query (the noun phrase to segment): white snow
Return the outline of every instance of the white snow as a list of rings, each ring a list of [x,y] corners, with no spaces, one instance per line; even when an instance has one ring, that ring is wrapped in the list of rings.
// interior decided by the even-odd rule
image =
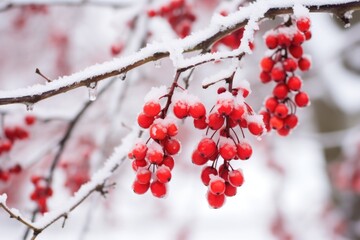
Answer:
[[[164,84],[163,86],[157,87],[152,87],[150,91],[148,92],[144,98],[144,101],[147,102],[153,102],[151,101],[158,102],[159,100],[159,98],[167,94],[167,88]]]
[[[4,193],[0,195],[0,203],[2,204],[6,204],[7,196],[7,195],[8,194]]]
[[[38,219],[33,225],[38,228],[42,228],[46,226],[55,219],[62,214],[70,212],[73,207],[84,198],[94,189],[99,185],[103,184],[113,173],[114,169],[121,163],[123,157],[127,156],[127,152],[132,146],[137,137],[139,129],[135,127],[128,135],[123,138],[121,145],[114,149],[113,154],[108,158],[103,167],[96,172],[88,183],[82,185],[80,189],[75,193],[73,197],[69,198],[69,200],[50,212],[44,214],[44,216]]]
[[[309,17],[309,9],[306,8],[306,7],[299,3],[295,3],[295,4],[293,8],[294,14],[297,19],[299,19],[305,17]]]

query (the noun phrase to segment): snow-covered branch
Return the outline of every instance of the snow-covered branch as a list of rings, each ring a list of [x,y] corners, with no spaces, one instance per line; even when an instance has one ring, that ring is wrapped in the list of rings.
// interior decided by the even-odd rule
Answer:
[[[134,128],[127,136],[123,138],[121,145],[115,149],[113,154],[105,163],[103,167],[94,174],[89,182],[81,186],[79,190],[65,203],[60,207],[47,213],[41,218],[33,223],[29,220],[23,217],[18,210],[9,208],[6,204],[6,194],[0,195],[0,208],[2,208],[13,218],[30,228],[34,232],[33,239],[44,230],[58,220],[63,218],[67,218],[68,214],[72,211],[91,195],[93,192],[99,192],[102,194],[106,193],[106,181],[120,165],[126,158],[128,151],[138,136],[138,129]]]
[[[199,62],[203,62],[205,58],[214,60],[226,57],[226,53],[203,54],[190,61],[183,58],[183,53],[206,49],[218,40],[230,33],[240,28],[245,26],[245,30],[256,27],[252,21],[255,19],[259,21],[265,18],[273,18],[278,15],[292,13],[294,5],[300,3],[306,7],[312,12],[327,12],[332,13],[343,18],[349,10],[360,10],[360,2],[357,0],[339,0],[334,3],[329,3],[326,1],[314,1],[306,0],[298,1],[294,0],[284,1],[272,1],[260,0],[225,17],[218,15],[214,17],[209,27],[193,34],[183,39],[180,39],[169,42],[161,42],[147,45],[146,47],[135,53],[126,57],[115,59],[111,61],[91,66],[82,71],[73,74],[69,76],[61,77],[49,83],[35,85],[27,88],[5,91],[0,91],[0,105],[18,103],[29,104],[33,104],[44,99],[63,93],[82,86],[88,86],[92,83],[125,73],[146,63],[170,56],[176,68],[187,68]],[[246,52],[247,49],[240,47],[235,54],[238,55],[242,52]],[[227,53],[234,55],[233,51]]]

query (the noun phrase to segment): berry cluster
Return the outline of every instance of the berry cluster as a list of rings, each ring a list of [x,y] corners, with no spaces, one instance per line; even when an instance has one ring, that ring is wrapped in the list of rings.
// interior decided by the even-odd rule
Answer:
[[[194,14],[190,5],[186,3],[186,0],[171,0],[168,4],[161,6],[161,8],[157,10],[151,8],[148,12],[148,16],[151,17],[159,16],[165,18],[176,33],[179,37],[183,38],[189,35],[191,31],[192,23],[196,20],[196,16]]]
[[[213,131],[210,137],[206,137],[200,140],[192,155],[192,162],[197,165],[204,165],[209,162],[212,165],[204,167],[201,173],[201,179],[204,185],[208,186],[207,199],[210,206],[214,208],[219,208],[224,204],[225,198],[235,196],[237,192],[237,187],[240,187],[244,181],[243,172],[239,169],[234,169],[232,165],[233,161],[246,160],[250,158],[252,154],[252,147],[245,139],[244,129],[247,128],[252,135],[259,136],[263,133],[264,129],[262,121],[262,116],[254,114],[252,109],[244,100],[249,94],[250,89],[241,87],[237,88],[233,88],[230,82],[228,90],[223,87],[218,88],[218,97],[217,102],[208,116],[202,129],[207,128],[207,134],[209,134],[209,129]],[[237,127],[242,134],[242,138],[238,138]],[[222,158],[223,163],[219,164]],[[227,80],[232,82],[232,78]]]
[[[174,162],[173,155],[176,155],[180,150],[180,143],[175,137],[178,133],[178,127],[174,119],[166,116],[167,107],[162,108],[160,102],[161,96],[155,93],[155,97],[150,93],[150,99],[147,99],[143,107],[143,111],[139,114],[137,119],[139,126],[145,129],[149,129],[150,138],[146,143],[142,142],[137,142],[128,155],[130,159],[133,159],[132,166],[134,171],[136,171],[136,178],[133,185],[134,192],[138,194],[144,194],[150,188],[152,194],[156,197],[161,198],[165,196],[167,192],[167,184],[171,179],[171,171],[174,166]],[[154,89],[155,92],[159,89]]]
[[[12,148],[15,141],[20,140],[24,140],[28,138],[29,136],[29,132],[22,126],[15,126],[11,127],[4,127],[4,134],[5,138],[1,139],[0,140],[0,156],[2,155],[1,154],[10,152]],[[35,116],[31,115],[27,115],[24,119],[26,125],[30,126],[34,124],[36,120]]]
[[[36,202],[37,203],[39,212],[43,214],[48,211],[47,202],[48,198],[52,197],[53,192],[52,188],[48,185],[46,178],[39,176],[32,176],[31,181],[34,184],[35,188],[33,192],[31,193],[30,198],[31,200]]]
[[[12,174],[19,174],[22,170],[22,168],[19,164],[15,164],[14,166],[6,170],[1,168],[0,169],[0,181],[7,182]]]
[[[300,77],[295,74],[296,70],[308,71],[311,66],[311,62],[309,57],[303,55],[303,49],[301,45],[307,40],[311,39],[310,22],[309,18],[304,17],[295,21],[291,19],[286,23],[271,31],[266,34],[265,39],[266,46],[273,51],[271,55],[263,58],[260,63],[262,71],[260,77],[262,83],[268,83],[272,81],[276,83],[271,96],[265,100],[265,110],[260,113],[264,116],[264,122],[268,132],[272,129],[276,130],[279,135],[284,136],[288,135],[291,130],[297,125],[298,119],[296,115],[296,107],[305,107],[309,105],[309,98],[306,92],[302,91],[302,81]]]

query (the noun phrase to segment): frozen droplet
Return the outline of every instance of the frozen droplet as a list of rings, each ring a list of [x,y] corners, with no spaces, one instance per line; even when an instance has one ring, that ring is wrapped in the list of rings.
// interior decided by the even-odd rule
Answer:
[[[90,83],[88,87],[89,99],[91,101],[95,101],[97,97],[97,82],[94,82]]]
[[[26,107],[26,110],[29,111],[33,111],[34,105],[33,103],[25,103]]]
[[[256,139],[258,140],[256,141],[262,141],[262,137],[260,136],[259,135]]]
[[[158,61],[154,61],[154,67],[157,68],[161,68],[162,62],[161,64],[161,60],[156,60]]]
[[[123,82],[126,78],[126,72],[122,73],[119,75],[119,77]]]

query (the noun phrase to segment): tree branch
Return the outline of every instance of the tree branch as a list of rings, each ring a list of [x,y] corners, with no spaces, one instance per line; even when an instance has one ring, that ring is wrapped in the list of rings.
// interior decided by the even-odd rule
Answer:
[[[170,43],[166,42],[149,45],[133,55],[89,67],[83,71],[75,73],[70,76],[61,77],[55,81],[42,85],[36,85],[28,88],[6,91],[0,91],[0,105],[19,103],[27,104],[33,104],[44,99],[84,86],[88,86],[92,83],[125,73],[146,63],[158,60],[163,58],[169,56],[174,48],[183,50],[185,52],[190,52],[198,50],[206,49],[221,38],[234,31],[246,25],[251,15],[255,13],[260,6],[266,6],[267,10],[261,19],[268,18],[273,18],[278,15],[292,13],[295,0],[272,2],[261,0],[249,6],[242,8],[237,12],[226,17],[221,18],[225,21],[218,22],[213,21],[207,29],[196,33],[183,39],[179,39]],[[360,10],[360,2],[357,0],[341,0],[340,3],[334,4],[311,5],[311,0],[303,0],[304,5],[312,12],[326,12],[335,14],[337,16],[343,16],[348,10]],[[186,66],[182,66],[179,68],[186,68]]]
[[[0,12],[3,12],[11,9],[16,8],[27,6],[42,6],[46,5],[57,6],[65,6],[74,7],[86,5],[90,5],[98,7],[109,7],[118,9],[119,8],[124,8],[129,7],[135,5],[128,2],[117,1],[111,1],[77,0],[70,1],[58,0],[50,0],[52,1],[46,0],[28,1],[29,2],[23,1],[19,1],[14,0],[10,1],[6,1],[5,3],[0,3]]]

